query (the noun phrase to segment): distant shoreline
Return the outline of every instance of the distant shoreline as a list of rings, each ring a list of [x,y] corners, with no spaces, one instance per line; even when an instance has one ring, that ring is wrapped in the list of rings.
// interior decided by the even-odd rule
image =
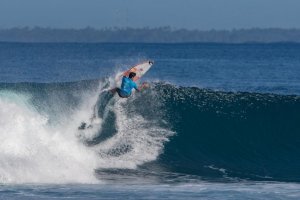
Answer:
[[[226,43],[232,43],[236,44],[245,43],[300,43],[300,29],[291,29],[271,28],[263,29],[259,28],[245,29],[221,30],[210,30],[206,31],[181,29],[173,29],[169,27],[151,28],[114,28],[96,29],[89,27],[82,29],[60,29],[36,27],[32,28],[26,27],[20,28],[0,29],[0,42],[11,42],[34,43],[59,43],[63,42],[70,43]]]

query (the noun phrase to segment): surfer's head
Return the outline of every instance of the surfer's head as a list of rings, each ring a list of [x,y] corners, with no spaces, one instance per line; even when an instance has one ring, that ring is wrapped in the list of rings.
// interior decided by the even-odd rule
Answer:
[[[135,77],[136,75],[136,73],[132,72],[130,72],[129,77],[131,79]]]

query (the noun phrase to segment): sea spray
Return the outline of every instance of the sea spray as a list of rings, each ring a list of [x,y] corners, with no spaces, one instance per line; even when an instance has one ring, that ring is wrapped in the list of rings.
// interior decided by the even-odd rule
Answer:
[[[75,137],[71,137],[67,134],[58,128],[53,128],[47,124],[48,117],[37,112],[30,102],[28,96],[5,91],[1,92],[0,99],[0,130],[0,135],[1,139],[0,152],[1,164],[0,162],[1,183],[49,183],[82,182],[91,183],[97,181],[94,177],[91,169],[96,168],[96,154],[91,151],[83,145],[78,142]]]
[[[106,105],[100,105],[104,103],[101,99],[101,91],[107,87],[107,79],[100,82],[85,82],[54,84],[37,84],[23,83],[11,85],[3,85],[0,94],[1,109],[1,138],[4,142],[1,146],[1,159],[0,170],[2,183],[94,183],[102,180],[95,177],[95,170],[111,168],[122,169],[134,169],[145,163],[156,160],[163,151],[164,144],[173,133],[168,128],[154,122],[160,120],[161,115],[157,114],[155,118],[150,118],[140,113],[134,113],[134,109],[139,110],[133,102],[142,98],[141,94],[134,95],[129,99],[119,99],[115,97]],[[77,130],[82,121],[89,121],[95,113],[95,107],[97,112],[96,116],[98,123],[88,130]],[[104,133],[108,130],[103,128],[102,124],[112,124],[115,131],[110,134]],[[106,139],[98,140],[103,134],[107,135]],[[113,114],[116,118],[110,118],[109,114]],[[156,109],[154,105],[148,109]]]

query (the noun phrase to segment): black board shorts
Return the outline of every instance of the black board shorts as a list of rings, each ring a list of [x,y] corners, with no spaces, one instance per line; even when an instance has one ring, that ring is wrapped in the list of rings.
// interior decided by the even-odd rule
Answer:
[[[116,91],[118,93],[119,97],[123,98],[127,98],[131,95],[122,95],[121,93],[121,89],[119,88],[117,88]]]

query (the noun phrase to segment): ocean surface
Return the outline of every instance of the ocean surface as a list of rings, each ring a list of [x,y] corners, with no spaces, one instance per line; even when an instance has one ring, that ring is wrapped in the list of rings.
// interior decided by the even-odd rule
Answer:
[[[123,44],[51,43],[0,43],[0,199],[239,199],[300,199],[300,44],[279,43],[275,44]],[[116,78],[117,74],[136,64],[147,60],[153,60],[154,64],[150,70],[142,79],[140,83],[146,81],[150,83],[150,87],[139,93],[134,93],[129,99],[121,99],[107,91],[117,85]]]

